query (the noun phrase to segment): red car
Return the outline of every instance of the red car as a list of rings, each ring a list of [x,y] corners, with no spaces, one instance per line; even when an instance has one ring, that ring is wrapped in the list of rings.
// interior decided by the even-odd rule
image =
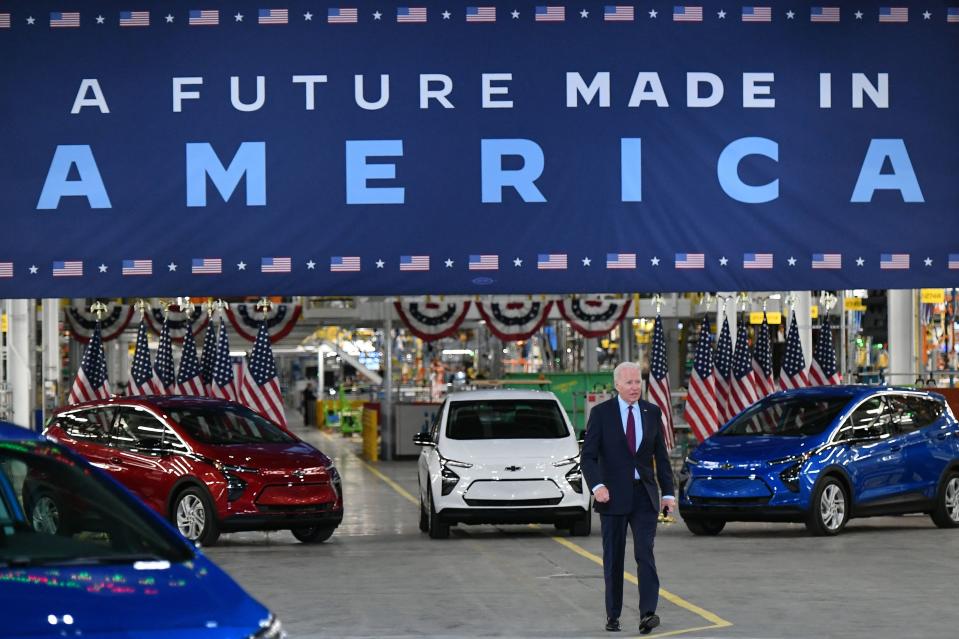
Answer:
[[[318,543],[327,540],[342,521],[343,509],[340,477],[331,459],[294,435],[240,404],[216,399],[172,396],[156,396],[109,399],[61,408],[49,419],[44,435],[67,446],[106,471],[163,516],[168,518],[186,538],[204,545],[213,544],[221,532],[288,529],[303,543]]]

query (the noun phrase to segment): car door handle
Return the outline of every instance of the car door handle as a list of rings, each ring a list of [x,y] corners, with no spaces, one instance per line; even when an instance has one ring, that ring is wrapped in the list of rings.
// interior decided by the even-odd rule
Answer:
[[[123,464],[123,460],[121,458],[117,457],[111,457],[111,462],[115,464],[121,465]]]

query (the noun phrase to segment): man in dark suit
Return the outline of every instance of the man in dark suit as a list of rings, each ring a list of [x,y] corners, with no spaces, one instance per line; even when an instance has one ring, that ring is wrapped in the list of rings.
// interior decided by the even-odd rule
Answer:
[[[627,526],[632,530],[639,579],[640,633],[647,634],[661,623],[657,613],[659,583],[653,551],[658,515],[660,511],[672,511],[674,506],[672,471],[661,426],[662,412],[652,404],[639,400],[642,385],[639,366],[625,361],[614,369],[614,383],[619,396],[596,406],[590,414],[581,456],[582,470],[595,498],[595,508],[601,517],[607,622],[606,631],[620,631],[619,617],[622,609],[626,534]]]

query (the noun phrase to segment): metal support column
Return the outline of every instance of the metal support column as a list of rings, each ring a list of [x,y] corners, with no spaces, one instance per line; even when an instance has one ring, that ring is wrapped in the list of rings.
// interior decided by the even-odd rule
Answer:
[[[48,415],[57,405],[60,401],[59,396],[60,371],[61,367],[59,336],[59,300],[55,298],[50,298],[42,300],[42,358],[43,366],[42,370],[43,392],[43,417],[45,422]]]
[[[811,361],[812,357],[812,330],[811,307],[812,303],[810,291],[796,291],[794,294],[796,302],[794,307],[804,360],[808,365]]]
[[[917,371],[915,363],[915,321],[916,307],[914,290],[888,290],[888,336],[889,368],[886,374],[886,384],[913,384],[916,379]]]
[[[396,430],[393,418],[393,355],[392,351],[393,341],[392,321],[393,305],[388,297],[383,302],[385,355],[383,383],[383,398],[381,416],[382,422],[381,426],[382,442],[382,459],[387,460],[393,459],[393,452],[395,448],[395,438]]]
[[[23,299],[7,300],[8,334],[8,379],[12,392],[13,422],[32,429],[34,425],[34,378],[35,340],[34,336],[35,324],[35,312],[33,308],[33,300]]]

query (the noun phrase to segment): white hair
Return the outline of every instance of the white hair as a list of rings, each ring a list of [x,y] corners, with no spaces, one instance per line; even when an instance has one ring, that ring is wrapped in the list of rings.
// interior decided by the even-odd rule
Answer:
[[[618,380],[622,371],[630,369],[635,369],[641,372],[641,368],[640,365],[634,362],[622,362],[616,366],[613,372],[614,384]]]

